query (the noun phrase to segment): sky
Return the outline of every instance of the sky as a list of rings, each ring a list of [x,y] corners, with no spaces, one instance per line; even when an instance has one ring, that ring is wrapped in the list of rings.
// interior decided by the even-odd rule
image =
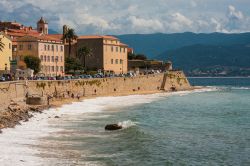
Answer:
[[[114,35],[123,34],[128,34],[169,33],[191,32],[200,33],[209,33],[214,32],[233,33],[250,32],[250,0],[0,0],[0,21],[16,21],[28,26],[36,27],[37,20],[42,16],[49,22],[49,28],[61,33],[63,24],[75,29],[78,34],[110,34]]]

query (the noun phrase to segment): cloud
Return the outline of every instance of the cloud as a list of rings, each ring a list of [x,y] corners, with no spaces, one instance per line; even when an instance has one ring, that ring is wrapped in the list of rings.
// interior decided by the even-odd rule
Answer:
[[[211,22],[214,27],[215,31],[215,32],[219,32],[228,33],[228,32],[224,27],[223,23],[220,21],[219,21],[215,18],[211,18]]]
[[[241,11],[237,11],[235,7],[231,5],[229,5],[228,8],[228,15],[229,19],[236,20],[242,20],[244,17]]]
[[[190,3],[192,7],[197,7],[197,3],[193,0],[191,0]]]
[[[128,18],[129,22],[133,28],[137,33],[143,33],[156,32],[160,32],[164,30],[164,26],[163,25],[159,20],[155,19],[146,19],[140,18],[133,16],[131,16]]]
[[[244,16],[243,12],[236,9],[233,5],[229,5],[228,8],[226,23],[225,25],[229,32],[240,32],[249,31],[250,21],[250,20],[249,16]]]
[[[136,33],[153,33],[158,32],[169,33],[190,31],[195,32],[241,32],[250,31],[250,20],[249,11],[250,1],[238,1],[232,4],[227,0],[197,0],[188,1],[184,0],[172,1],[174,0],[128,0],[124,1],[110,0],[52,0],[43,0],[38,2],[37,0],[0,0],[0,20],[7,20],[11,21],[16,20],[26,25],[36,26],[36,21],[43,15],[49,23],[49,28],[61,32],[63,24],[67,24],[74,28],[78,34],[113,34]]]

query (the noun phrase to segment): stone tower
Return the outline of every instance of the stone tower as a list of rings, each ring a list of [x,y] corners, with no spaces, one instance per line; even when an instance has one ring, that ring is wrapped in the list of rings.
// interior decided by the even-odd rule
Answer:
[[[167,61],[165,65],[165,69],[166,71],[170,71],[173,70],[173,66],[171,61]]]
[[[37,23],[37,31],[40,33],[44,34],[48,34],[48,24],[44,19],[42,16],[41,18]]]
[[[68,32],[68,28],[69,29],[67,25],[64,25],[63,28],[63,36],[66,36],[64,35]],[[65,45],[66,41],[67,42],[65,38],[63,41]]]

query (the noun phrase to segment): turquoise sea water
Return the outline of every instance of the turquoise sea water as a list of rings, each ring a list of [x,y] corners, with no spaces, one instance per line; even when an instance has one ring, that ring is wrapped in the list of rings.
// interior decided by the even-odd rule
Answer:
[[[129,165],[142,166],[189,165],[235,165],[250,166],[250,79],[193,79],[189,81],[195,85],[206,85],[213,86],[204,91],[176,93],[169,95],[165,94],[161,94],[138,96],[112,97],[92,99],[84,102],[65,106],[59,110],[63,112],[59,120],[50,120],[49,127],[57,130],[44,137],[40,138],[39,145],[32,145],[39,151],[35,155],[43,159],[46,165],[117,165],[125,166]],[[126,128],[122,130],[111,132],[104,131],[104,125],[111,123],[117,123],[119,122]]]

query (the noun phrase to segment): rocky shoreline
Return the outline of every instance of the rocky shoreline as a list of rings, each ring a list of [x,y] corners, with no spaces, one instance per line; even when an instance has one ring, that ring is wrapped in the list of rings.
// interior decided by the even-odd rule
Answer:
[[[24,104],[19,104],[15,102],[12,101],[9,105],[7,109],[8,110],[2,111],[0,112],[0,133],[2,133],[2,131],[1,129],[6,128],[13,128],[17,125],[18,125],[22,124],[20,123],[21,121],[26,122],[30,119],[29,118],[33,117],[33,114],[31,113],[40,113],[47,108],[49,107],[47,106],[42,105],[38,106],[31,106]]]

